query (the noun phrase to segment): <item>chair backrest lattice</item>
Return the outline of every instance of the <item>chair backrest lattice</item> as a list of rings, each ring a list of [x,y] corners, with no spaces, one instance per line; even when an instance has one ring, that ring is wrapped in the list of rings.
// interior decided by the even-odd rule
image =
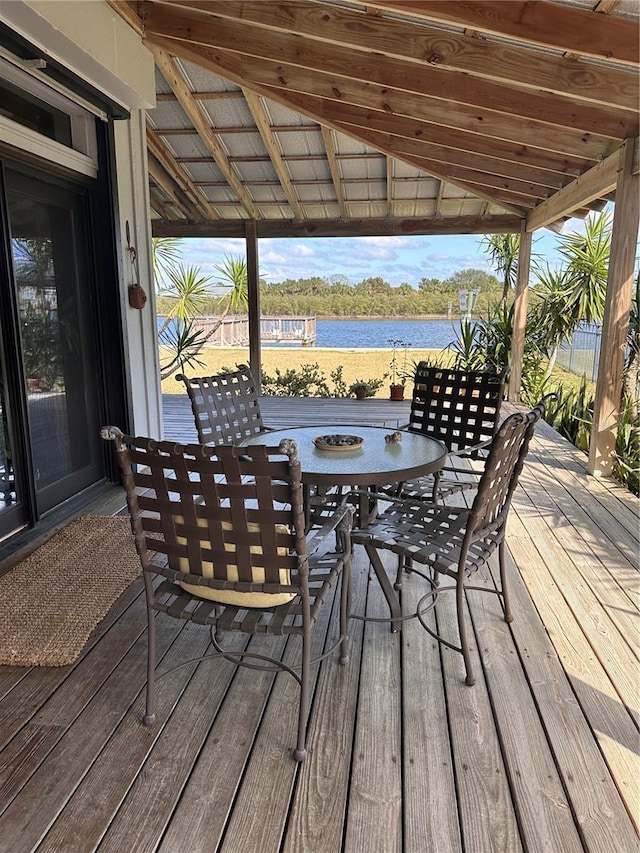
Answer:
[[[471,509],[469,523],[469,527],[473,532],[474,538],[481,538],[483,531],[503,529],[512,498],[520,476],[536,424],[544,414],[546,397],[529,412],[514,414],[505,419],[492,441]]]
[[[256,386],[250,370],[246,365],[238,365],[236,370],[215,375],[198,377],[187,377],[182,374],[177,374],[176,379],[184,383],[190,399],[199,441],[204,444],[237,444],[246,437],[266,431],[262,418]]]
[[[504,373],[500,374],[431,366],[421,361],[416,368],[409,424],[409,429],[442,440],[450,451],[458,451],[490,440],[497,432],[506,377]]]
[[[264,594],[285,596],[287,600],[305,589],[307,565],[300,465],[295,442],[286,438],[276,447],[258,445],[242,448],[230,445],[209,446],[180,444],[124,435],[113,427],[108,437],[115,438],[137,548],[143,568],[190,586],[185,588],[204,597],[222,600],[220,593],[263,594],[260,604],[249,602],[246,606],[264,606]],[[206,588],[216,592],[207,595]]]

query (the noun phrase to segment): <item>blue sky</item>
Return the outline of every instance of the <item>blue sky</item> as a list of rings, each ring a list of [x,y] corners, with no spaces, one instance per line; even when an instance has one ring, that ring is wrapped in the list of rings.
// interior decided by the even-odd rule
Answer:
[[[288,278],[307,278],[315,275],[327,278],[343,274],[352,284],[368,277],[381,276],[395,286],[407,282],[415,287],[423,276],[445,279],[458,270],[472,267],[492,272],[490,258],[482,249],[480,237],[471,235],[449,236],[395,236],[391,237],[263,239],[259,240],[259,266],[261,275],[267,282],[278,282]],[[204,272],[215,276],[214,266],[222,262],[225,255],[244,255],[245,247],[244,239],[184,239],[182,246],[182,262],[200,266]],[[534,252],[548,259],[552,267],[557,260],[555,234],[544,229],[534,238]],[[564,231],[581,229],[581,220],[570,220]]]

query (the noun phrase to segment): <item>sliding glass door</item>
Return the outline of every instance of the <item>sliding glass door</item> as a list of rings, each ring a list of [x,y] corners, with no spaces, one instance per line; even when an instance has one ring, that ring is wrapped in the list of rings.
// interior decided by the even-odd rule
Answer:
[[[73,183],[37,175],[14,165],[4,168],[5,224],[9,249],[8,290],[10,312],[3,312],[4,354],[13,341],[18,381],[13,383],[14,400],[6,399],[13,416],[3,419],[7,425],[0,449],[6,475],[15,467],[24,482],[11,481],[11,498],[4,500],[4,508],[27,504],[31,521],[103,477],[100,434],[98,333],[88,224],[88,199],[86,191]],[[14,443],[22,458],[17,466],[6,463],[14,456]],[[3,526],[0,503],[0,535]]]

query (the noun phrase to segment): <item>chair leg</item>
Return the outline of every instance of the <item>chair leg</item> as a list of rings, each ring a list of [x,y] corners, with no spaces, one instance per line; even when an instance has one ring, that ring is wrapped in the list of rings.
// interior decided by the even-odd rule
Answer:
[[[364,545],[371,564],[372,565],[390,610],[391,623],[390,628],[392,633],[395,633],[402,624],[402,616],[400,604],[397,596],[390,581],[377,549],[372,545],[370,540],[366,540]]]
[[[310,618],[305,618],[304,623],[301,676],[299,714],[298,726],[297,747],[294,752],[294,759],[299,762],[303,761],[307,757],[306,738],[310,698],[311,641],[310,630]]]
[[[154,696],[156,656],[156,625],[155,612],[147,606],[148,628],[147,640],[148,644],[147,651],[147,673],[146,696],[146,708],[143,720],[145,725],[150,726],[155,723],[154,700]]]
[[[460,646],[464,661],[466,672],[466,677],[465,681],[467,685],[471,686],[475,684],[475,678],[471,663],[471,658],[468,644],[464,608],[465,601],[464,590],[464,571],[459,569],[456,584],[456,604],[459,636],[460,640]]]
[[[339,663],[345,666],[349,661],[349,643],[348,632],[349,616],[351,608],[351,588],[350,567],[349,562],[343,567],[340,597],[340,634],[341,638]]]
[[[506,574],[505,545],[505,540],[503,539],[499,542],[498,552],[499,558],[500,580],[505,613],[505,620],[507,623],[511,623],[513,619],[510,603],[510,598]]]

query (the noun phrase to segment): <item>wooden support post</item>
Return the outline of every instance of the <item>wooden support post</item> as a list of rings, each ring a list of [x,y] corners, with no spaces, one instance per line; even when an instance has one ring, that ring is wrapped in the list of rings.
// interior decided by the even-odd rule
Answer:
[[[261,389],[260,300],[258,264],[258,244],[255,220],[245,220],[245,233],[247,268],[248,306],[249,332],[249,363],[259,394]]]
[[[512,338],[511,351],[511,366],[508,387],[508,399],[512,402],[519,402],[520,399],[527,310],[532,240],[532,232],[526,231],[526,221],[523,220],[521,227],[518,263],[518,273],[515,296]]]
[[[640,214],[640,196],[639,177],[633,174],[634,140],[628,139],[620,150],[620,168],[618,174],[606,297],[589,454],[589,471],[596,476],[611,476],[613,462],[612,454],[615,444],[620,411],[622,380],[634,276],[634,266]]]

